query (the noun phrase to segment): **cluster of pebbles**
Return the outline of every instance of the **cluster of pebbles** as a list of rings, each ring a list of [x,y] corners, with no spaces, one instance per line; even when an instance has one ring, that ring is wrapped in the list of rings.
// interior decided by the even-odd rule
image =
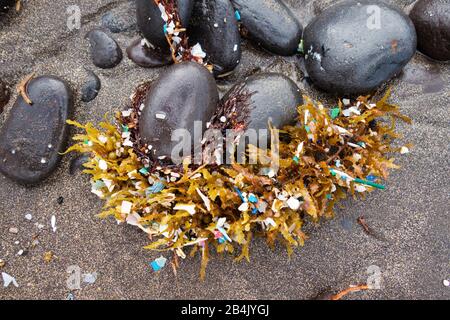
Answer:
[[[146,68],[160,67],[174,63],[149,88],[140,120],[140,132],[143,139],[154,147],[154,152],[159,156],[166,156],[172,147],[170,137],[175,128],[191,128],[193,121],[207,122],[215,111],[220,100],[215,79],[228,77],[239,64],[241,59],[241,39],[245,38],[269,53],[282,56],[303,55],[307,73],[315,86],[326,92],[351,97],[372,92],[400,72],[413,56],[417,49],[434,60],[450,61],[450,0],[418,0],[409,17],[400,9],[379,0],[345,0],[324,10],[305,27],[282,0],[136,0],[137,26],[143,37],[134,41],[126,50],[126,56],[140,66]],[[0,172],[19,183],[32,184],[41,182],[55,169],[66,146],[67,134],[66,120],[70,118],[74,103],[72,91],[65,81],[53,76],[46,75],[30,79],[15,102],[0,132]],[[280,73],[260,73],[237,83],[236,87],[246,87],[252,94],[252,107],[248,115],[250,129],[267,128],[267,119],[271,116],[274,127],[280,127],[295,121],[295,106],[302,104],[302,92],[292,80]],[[106,32],[95,28],[86,35],[93,63],[97,68],[113,69],[123,60],[124,54],[117,42]],[[94,100],[101,87],[100,79],[91,71],[88,80],[82,90],[82,102]],[[104,15],[101,22],[111,30],[131,30],[134,26],[126,20],[115,21],[113,17]],[[8,103],[10,92],[9,86],[0,79],[0,111]],[[15,0],[0,0],[0,11],[6,11],[15,5]],[[368,16],[369,9],[376,5],[383,22]],[[177,63],[184,59],[190,56],[190,62]],[[156,114],[165,114],[163,119]]]

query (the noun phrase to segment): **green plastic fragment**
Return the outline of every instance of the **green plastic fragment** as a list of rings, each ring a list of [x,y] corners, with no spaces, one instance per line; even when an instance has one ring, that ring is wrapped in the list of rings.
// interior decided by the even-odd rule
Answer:
[[[340,109],[337,107],[333,108],[330,111],[330,115],[332,119],[336,119],[339,115],[340,113]]]
[[[149,172],[147,168],[144,167],[140,169],[139,172],[143,175],[147,175]]]
[[[384,185],[378,184],[377,183],[366,180],[361,179],[359,178],[355,178],[353,181],[357,183],[358,183],[374,187],[382,190],[386,189],[386,187]]]
[[[123,132],[129,132],[129,127],[126,125],[122,125],[122,128]]]

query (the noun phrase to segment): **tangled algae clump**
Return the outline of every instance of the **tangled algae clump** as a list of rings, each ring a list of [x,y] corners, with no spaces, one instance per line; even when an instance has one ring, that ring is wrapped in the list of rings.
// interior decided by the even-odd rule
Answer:
[[[162,164],[154,166],[140,161],[130,133],[129,120],[134,119],[138,123],[139,111],[135,108],[117,114],[115,122],[104,121],[97,127],[90,123],[83,125],[72,121],[68,123],[78,126],[83,132],[73,138],[78,142],[67,150],[91,154],[90,160],[85,163],[85,173],[91,176],[92,191],[106,202],[100,217],[112,216],[118,220],[138,227],[148,234],[152,242],[145,248],[163,251],[173,251],[174,265],[178,265],[178,257],[186,258],[185,250],[190,248],[192,256],[198,252],[202,254],[201,276],[204,277],[211,247],[218,252],[234,253],[236,249],[241,249],[236,259],[249,259],[249,247],[253,235],[263,235],[271,246],[278,239],[285,244],[289,254],[294,246],[302,245],[307,238],[301,228],[307,220],[318,221],[322,218],[333,217],[335,204],[349,195],[356,197],[377,189],[385,189],[381,182],[388,178],[389,169],[399,168],[389,154],[396,152],[403,153],[411,146],[391,147],[392,141],[400,136],[395,131],[396,120],[401,120],[410,123],[410,119],[401,114],[398,106],[388,103],[388,94],[375,103],[368,97],[360,97],[354,101],[344,100],[331,109],[304,96],[304,104],[298,107],[297,126],[285,126],[279,132],[281,138],[276,156],[278,166],[258,164],[216,164],[194,165],[187,160],[176,170]],[[274,156],[271,151],[262,150],[249,146],[262,159]]]

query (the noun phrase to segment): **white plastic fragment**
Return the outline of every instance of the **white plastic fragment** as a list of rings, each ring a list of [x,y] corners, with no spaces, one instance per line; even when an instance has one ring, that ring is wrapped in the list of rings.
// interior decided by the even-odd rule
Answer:
[[[359,115],[361,114],[360,110],[356,107],[350,107],[350,108],[343,110],[342,113],[345,117],[348,117],[352,115],[353,114]]]
[[[128,201],[122,201],[121,208],[121,213],[123,214],[127,214],[131,213],[132,205],[132,203]]]
[[[206,57],[206,53],[203,51],[201,46],[198,42],[197,44],[193,46],[191,50],[191,54],[195,57],[201,58],[205,58]]]
[[[299,209],[301,204],[299,200],[293,197],[290,197],[287,201],[287,203],[290,209],[294,210],[298,210]]]
[[[15,287],[19,287],[19,286],[15,278],[8,274],[4,272],[2,272],[3,285],[5,288],[9,286],[12,283]]]
[[[190,215],[194,215],[196,211],[195,208],[195,204],[178,204],[172,209],[179,211],[177,210],[182,210],[187,211]]]
[[[400,152],[401,154],[405,154],[409,153],[409,148],[405,147],[407,146],[402,146],[404,147],[401,147]]]
[[[130,117],[132,112],[132,111],[133,110],[130,109],[122,111],[122,116],[125,117]]]
[[[56,216],[54,215],[52,215],[51,220],[51,227],[53,232],[56,232],[57,228],[56,223]]]
[[[108,168],[108,164],[107,166],[106,160],[105,162],[102,158],[99,162],[99,167],[102,171],[106,171]]]
[[[269,217],[270,218],[266,218],[264,221],[267,226],[271,226],[276,227],[277,225],[273,219]]]
[[[249,207],[249,206],[248,202],[245,202],[241,204],[238,209],[239,211],[244,212],[248,211]]]
[[[445,287],[449,287],[450,285],[450,281],[446,279],[443,280],[443,284]]]
[[[343,104],[346,106],[350,105],[350,99],[342,99]]]
[[[199,188],[196,189],[196,190],[199,195],[202,199],[204,203],[207,210],[210,211],[211,209],[211,202],[207,196],[203,194]]]
[[[107,143],[108,140],[107,137],[103,136],[104,135],[99,135],[98,138],[99,141],[104,144]]]
[[[32,219],[32,214],[29,213],[25,215],[25,219],[29,220],[30,222]]]
[[[97,278],[97,274],[98,273],[95,272],[91,273],[83,274],[83,281],[84,283],[93,284],[96,282]]]

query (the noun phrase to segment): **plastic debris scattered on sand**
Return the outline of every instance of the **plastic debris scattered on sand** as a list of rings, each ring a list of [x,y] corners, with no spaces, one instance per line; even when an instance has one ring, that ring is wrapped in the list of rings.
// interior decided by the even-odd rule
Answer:
[[[2,272],[3,285],[6,289],[11,283],[16,287],[20,287],[19,286],[15,278],[8,274],[4,272]]]
[[[94,273],[89,273],[83,274],[83,281],[84,283],[93,284],[96,282],[98,276],[96,272],[92,272]]]
[[[51,220],[51,227],[53,232],[56,232],[57,228],[56,223],[56,216],[54,215],[52,215]]]
[[[166,266],[167,259],[162,256],[149,263],[155,272],[159,271]]]

